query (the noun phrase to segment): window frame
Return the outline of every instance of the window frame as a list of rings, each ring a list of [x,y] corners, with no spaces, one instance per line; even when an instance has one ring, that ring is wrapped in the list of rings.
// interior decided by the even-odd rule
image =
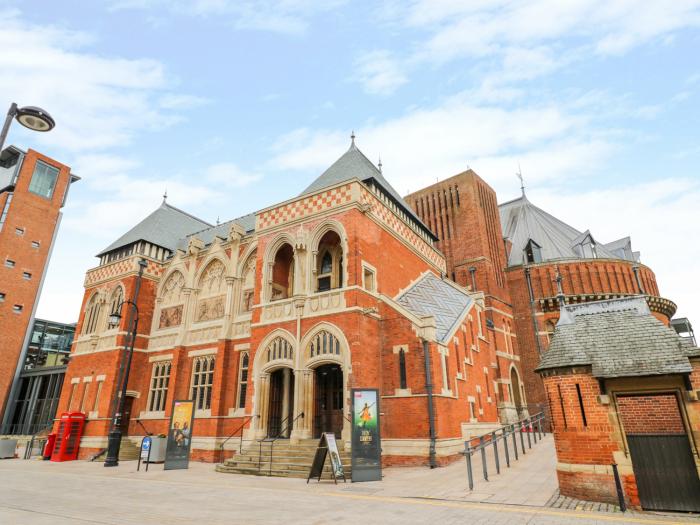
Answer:
[[[238,379],[238,384],[236,402],[236,409],[239,410],[245,409],[245,399],[247,395],[248,387],[250,376],[250,357],[249,352],[246,351],[241,353],[239,360]],[[245,380],[243,375],[245,372]]]
[[[164,412],[167,405],[167,400],[169,387],[169,383],[172,369],[172,360],[165,361],[157,361],[153,363],[149,385],[149,389],[146,407],[148,412]]]
[[[194,357],[192,361],[191,378],[189,393],[189,398],[194,401],[195,412],[209,412],[211,409],[211,402],[213,395],[214,374],[216,359],[216,354],[207,355]],[[201,369],[197,369],[198,364],[202,365]]]
[[[28,191],[40,197],[50,200],[52,199],[55,191],[60,173],[60,169],[38,159],[35,163],[34,169],[28,187]],[[42,167],[45,168],[47,174],[50,171],[56,172],[50,187],[50,191],[48,195],[38,192],[37,188],[33,189],[32,188],[38,168]]]

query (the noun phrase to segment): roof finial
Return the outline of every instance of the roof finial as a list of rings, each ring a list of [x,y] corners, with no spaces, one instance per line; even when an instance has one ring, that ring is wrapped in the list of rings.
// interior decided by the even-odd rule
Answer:
[[[518,171],[516,174],[521,183],[521,187],[520,187],[522,195],[523,196],[525,196],[525,188],[524,181],[522,173],[520,166],[520,164],[518,161]]]
[[[163,195],[163,202],[164,204],[167,200],[168,195],[167,194],[167,188],[166,188]]]
[[[217,226],[220,225],[220,219],[218,215],[216,219],[216,224]]]
[[[381,156],[379,156],[378,163],[378,168],[380,173],[382,173],[382,169],[383,165],[382,163]]]
[[[355,138],[356,138],[354,130],[352,130],[351,133],[351,146],[354,146],[355,144]]]
[[[565,297],[563,290],[562,283],[563,279],[559,271],[558,265],[556,268],[556,276],[554,280],[557,284],[557,298],[559,302],[560,307],[562,307],[566,304]]]

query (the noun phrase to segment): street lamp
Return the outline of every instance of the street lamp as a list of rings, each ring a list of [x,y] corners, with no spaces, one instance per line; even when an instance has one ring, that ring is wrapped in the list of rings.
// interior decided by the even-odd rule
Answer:
[[[113,467],[118,466],[119,453],[122,436],[121,426],[125,404],[126,394],[133,352],[134,345],[138,324],[138,319],[139,315],[137,305],[132,301],[126,300],[121,302],[109,316],[110,326],[118,326],[122,317],[121,312],[125,304],[129,305],[133,309],[135,317],[134,318],[133,326],[130,332],[130,343],[126,365],[123,376],[117,407],[112,420],[112,426],[108,438],[107,456],[104,465],[106,467]]]
[[[12,103],[8,111],[0,136],[0,152],[1,152],[13,118],[25,127],[31,130],[41,132],[47,132],[55,127],[55,122],[49,113],[41,108],[34,106],[27,106],[19,108],[16,103]]]

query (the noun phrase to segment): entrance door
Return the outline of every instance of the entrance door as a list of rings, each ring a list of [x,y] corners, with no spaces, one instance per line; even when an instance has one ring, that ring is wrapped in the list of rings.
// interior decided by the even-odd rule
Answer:
[[[268,430],[268,437],[288,437],[291,430],[291,423],[293,419],[293,383],[294,379],[291,369],[284,368],[275,371],[270,374],[270,388],[269,407]]]
[[[340,365],[322,365],[315,370],[315,394],[314,437],[319,438],[323,432],[334,432],[337,438],[341,437],[343,422],[343,377]]]
[[[700,483],[688,436],[679,410],[676,396],[672,394],[658,394],[646,396],[632,396],[618,397],[618,408],[626,430],[626,435],[642,508],[650,510],[693,511],[700,512]],[[645,415],[639,416],[641,408]]]
[[[134,398],[130,396],[126,396],[124,404],[124,411],[121,418],[120,425],[120,429],[123,437],[128,436],[128,430],[132,408]]]

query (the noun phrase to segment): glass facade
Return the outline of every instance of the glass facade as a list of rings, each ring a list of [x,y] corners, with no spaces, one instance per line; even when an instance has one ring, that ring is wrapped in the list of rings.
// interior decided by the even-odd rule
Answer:
[[[36,319],[34,323],[31,337],[20,376],[16,396],[11,404],[12,413],[9,420],[9,427],[2,430],[4,434],[27,435],[36,433],[51,425],[55,417],[66,367],[75,330],[75,324],[65,324]]]

